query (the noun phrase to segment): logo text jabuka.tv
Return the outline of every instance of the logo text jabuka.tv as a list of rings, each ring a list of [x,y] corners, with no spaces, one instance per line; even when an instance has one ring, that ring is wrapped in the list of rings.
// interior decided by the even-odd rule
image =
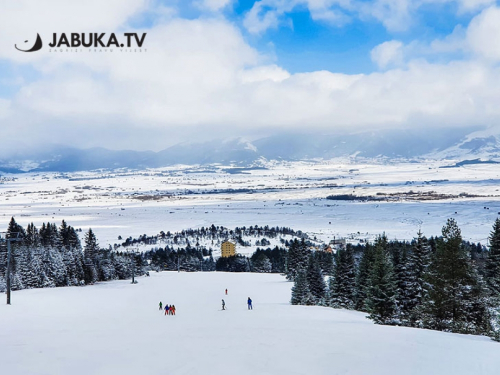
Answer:
[[[121,49],[125,48],[131,50],[141,49],[143,47],[147,33],[138,34],[138,33],[126,32],[122,34],[110,33],[53,33],[50,44],[48,42],[49,52],[55,51],[59,51],[63,52],[65,48],[80,49],[86,48],[90,50],[95,49],[111,49],[116,48]],[[16,43],[15,48],[20,51],[25,52],[33,52],[41,50],[43,46],[42,38],[37,34],[36,40],[31,48],[20,48]],[[29,43],[27,39],[24,44]]]

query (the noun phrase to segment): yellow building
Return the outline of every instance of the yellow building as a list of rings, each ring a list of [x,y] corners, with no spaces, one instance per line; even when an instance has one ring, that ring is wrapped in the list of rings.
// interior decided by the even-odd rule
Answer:
[[[228,241],[224,241],[221,245],[221,257],[226,257],[235,256],[236,252],[235,251],[235,247],[236,247],[234,243]]]

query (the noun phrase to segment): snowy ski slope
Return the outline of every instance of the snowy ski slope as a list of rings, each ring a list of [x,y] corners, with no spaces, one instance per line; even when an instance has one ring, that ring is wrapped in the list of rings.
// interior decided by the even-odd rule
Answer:
[[[497,375],[500,370],[500,345],[485,337],[463,335],[416,329],[374,325],[363,313],[321,307],[289,306],[291,284],[276,274],[199,273],[163,272],[140,278],[138,285],[131,285],[129,281],[117,281],[82,287],[14,291],[12,306],[0,304],[0,361],[2,374],[23,375],[60,374],[83,375],[137,374],[152,375],[160,374],[275,375],[333,375],[337,374],[364,375]],[[157,307],[160,302],[176,305],[177,316],[165,316]],[[246,300],[249,296],[254,300],[254,310],[247,311]],[[221,298],[227,302],[227,311],[221,311]],[[230,294],[223,295],[227,287]]]

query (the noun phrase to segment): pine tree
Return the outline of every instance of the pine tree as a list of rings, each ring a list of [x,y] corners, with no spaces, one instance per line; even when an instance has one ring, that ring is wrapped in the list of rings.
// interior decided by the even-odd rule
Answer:
[[[374,260],[375,255],[375,251],[374,247],[367,243],[361,258],[356,279],[356,296],[355,309],[361,311],[365,311],[366,301],[368,294],[370,286],[370,279],[372,271]]]
[[[490,234],[489,239],[490,242],[489,251],[485,266],[485,277],[487,285],[491,293],[494,298],[500,300],[500,218],[497,218],[493,226],[493,230]]]
[[[291,304],[296,305],[314,305],[314,298],[311,292],[310,292],[307,280],[306,271],[302,270],[299,270],[295,278],[294,285],[292,288]]]
[[[94,265],[97,261],[97,256],[99,249],[95,235],[92,230],[93,229],[89,229],[85,236],[84,256],[85,258],[91,260]]]
[[[6,281],[4,277],[0,274],[0,293],[4,293],[6,290]]]
[[[448,219],[447,224],[443,227],[441,240],[437,241],[437,247],[430,267],[428,279],[431,285],[423,307],[424,314],[423,319],[424,326],[428,328],[447,331],[466,333],[480,333],[484,330],[488,330],[486,320],[488,322],[486,300],[484,296],[484,289],[475,269],[469,259],[469,255],[462,245],[461,231],[454,219]]]
[[[69,247],[69,248],[81,250],[81,245],[80,240],[76,231],[72,226],[69,226],[67,232],[67,243]]]
[[[62,245],[68,248],[70,247],[69,240],[69,228],[65,220],[62,220],[61,226],[59,228],[59,234],[61,239]]]
[[[290,245],[287,258],[287,272],[286,276],[288,280],[294,280],[297,275],[299,271],[307,269],[308,263],[308,252],[307,246],[303,238],[300,243],[296,238]]]
[[[403,314],[402,318],[405,324],[413,326],[419,326],[421,322],[421,314],[420,307],[429,286],[426,280],[427,275],[431,260],[431,249],[425,236],[424,237],[420,229],[414,242],[412,251],[409,257],[408,267],[409,279],[409,284],[407,290],[407,303],[402,310]]]
[[[28,278],[30,285],[34,288],[41,288],[48,285],[50,286],[50,282],[46,274],[45,274],[43,262],[42,263],[43,250],[39,249],[33,249],[31,253],[30,263],[30,267],[31,273]]]
[[[396,301],[400,315],[399,318],[401,322],[405,321],[411,307],[410,304],[410,299],[409,290],[412,279],[410,272],[406,243],[394,241],[388,245],[392,250],[392,259],[394,272],[394,276],[396,283]]]
[[[37,229],[32,222],[27,226],[26,233],[25,244],[30,247],[37,247],[40,245],[40,241],[39,234]]]
[[[263,273],[267,273],[271,272],[272,268],[272,266],[271,262],[267,256],[263,253],[261,253],[253,263],[253,268],[255,272]]]
[[[321,268],[318,262],[315,257],[311,255],[309,258],[309,264],[306,275],[309,289],[314,298],[315,304],[323,304],[324,298],[325,298],[326,288]]]
[[[344,250],[338,250],[335,257],[334,275],[329,280],[329,306],[336,308],[343,308],[352,309],[355,307],[356,297],[356,273],[354,256],[352,248],[349,246]]]
[[[395,324],[397,311],[396,300],[396,281],[395,281],[392,261],[389,253],[387,249],[387,237],[384,235],[378,237],[375,243],[374,254],[374,261],[372,270],[370,276],[370,285],[368,290],[368,294],[366,302],[366,310],[370,313],[369,318],[380,324]]]
[[[6,238],[20,238],[24,239],[26,234],[24,228],[18,224],[17,223],[14,218],[15,217],[11,217],[11,219],[9,223],[7,231]]]
[[[96,238],[92,230],[93,229],[89,229],[85,236],[84,257],[83,269],[84,271],[84,279],[86,284],[91,284],[97,282],[99,277],[97,262],[97,257],[99,249]]]

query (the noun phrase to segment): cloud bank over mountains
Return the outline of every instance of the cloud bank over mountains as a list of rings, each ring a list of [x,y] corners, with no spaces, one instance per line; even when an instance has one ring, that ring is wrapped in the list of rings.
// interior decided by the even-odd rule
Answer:
[[[46,3],[26,1],[4,2],[0,16],[0,64],[5,72],[0,75],[0,121],[4,137],[27,146],[49,142],[81,147],[105,146],[117,149],[159,150],[186,139],[218,139],[221,135],[254,137],[291,131],[332,132],[351,132],[389,129],[448,128],[480,126],[497,128],[500,123],[500,10],[494,1],[484,0],[439,1],[452,6],[459,18],[466,13],[470,20],[465,24],[457,23],[453,31],[446,36],[430,40],[401,41],[397,32],[411,27],[420,11],[437,3],[423,0],[358,2],[346,0],[259,1],[239,15],[231,11],[237,2],[226,0],[195,1],[190,7],[197,11],[189,15],[177,3],[139,0],[101,1],[92,0],[80,3],[61,1]],[[350,74],[326,70],[295,72],[287,71],[273,54],[262,50],[252,41],[272,29],[281,27],[296,9],[307,9],[315,22],[326,23],[335,28],[347,28],[354,22],[377,22],[387,30],[388,39],[373,47],[368,57],[373,61],[373,71]],[[49,52],[48,44],[54,33],[148,32],[145,45],[147,52],[117,51]],[[21,53],[13,45],[35,37],[38,32],[43,37],[44,49],[33,53]]]

